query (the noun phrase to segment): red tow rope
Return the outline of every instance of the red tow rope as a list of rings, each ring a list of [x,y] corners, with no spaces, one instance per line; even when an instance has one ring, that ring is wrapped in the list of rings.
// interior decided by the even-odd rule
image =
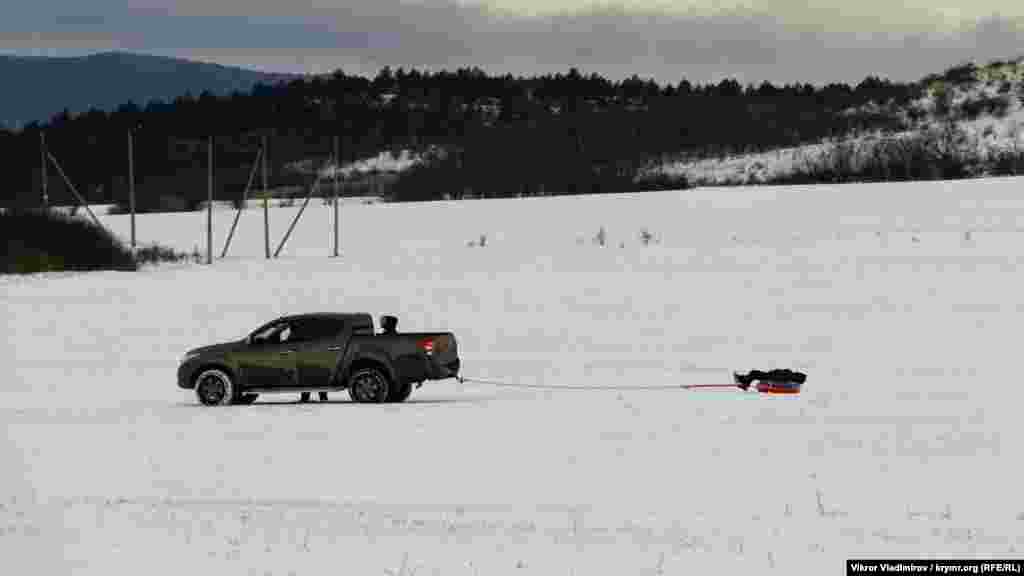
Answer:
[[[531,384],[507,382],[495,380],[466,377],[460,375],[455,377],[459,383],[475,383],[501,387],[554,390],[618,390],[622,391],[688,389],[728,389],[737,388],[745,391],[749,388],[738,384],[705,384],[661,385],[610,385],[606,386],[598,385],[559,385]],[[800,383],[760,381],[754,388],[756,392],[775,394],[799,394]]]

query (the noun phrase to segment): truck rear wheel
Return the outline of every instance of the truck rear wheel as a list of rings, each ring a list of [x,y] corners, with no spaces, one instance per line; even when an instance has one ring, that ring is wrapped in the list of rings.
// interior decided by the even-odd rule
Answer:
[[[413,382],[408,382],[393,387],[387,401],[394,403],[400,403],[405,401],[410,397],[413,387]]]
[[[349,379],[349,394],[354,402],[363,403],[382,403],[387,401],[390,392],[391,386],[386,375],[376,368],[369,367],[356,370]]]

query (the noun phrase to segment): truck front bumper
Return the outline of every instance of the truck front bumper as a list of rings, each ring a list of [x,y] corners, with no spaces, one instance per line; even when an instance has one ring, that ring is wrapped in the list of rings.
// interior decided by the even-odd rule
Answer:
[[[187,362],[181,365],[180,365],[177,371],[177,384],[179,388],[186,389],[194,389],[193,372],[193,367]]]

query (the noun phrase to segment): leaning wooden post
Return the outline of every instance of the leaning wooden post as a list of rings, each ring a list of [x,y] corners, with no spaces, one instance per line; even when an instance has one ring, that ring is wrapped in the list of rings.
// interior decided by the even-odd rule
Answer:
[[[77,190],[65,173],[57,160],[52,154],[47,151],[47,156],[53,164],[69,189],[74,195],[78,201],[80,206],[84,207],[87,212],[98,227],[105,230],[107,229],[102,225],[89,206],[86,201]]]
[[[44,210],[49,209],[47,174],[48,176],[47,153],[44,132],[40,131],[40,146],[42,170],[41,174],[42,196],[42,201]]]
[[[311,188],[299,210],[278,246],[273,256],[277,258],[286,243],[307,206],[311,198],[319,189],[319,185],[322,175],[319,171],[313,185]]]
[[[213,138],[211,135],[208,139],[208,194],[207,217],[207,234],[208,238],[207,247],[207,265],[212,264],[212,218],[213,196],[213,161],[214,157],[213,152]]]
[[[241,203],[237,209],[233,222],[223,248],[220,258],[222,259],[226,256],[238,223],[240,215],[245,208],[248,200],[248,194],[253,182],[260,159],[263,150],[259,150],[256,158],[252,166],[248,180],[243,192],[243,197]]]

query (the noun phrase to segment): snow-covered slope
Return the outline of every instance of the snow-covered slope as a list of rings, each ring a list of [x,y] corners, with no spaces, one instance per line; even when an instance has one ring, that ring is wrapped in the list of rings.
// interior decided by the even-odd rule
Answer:
[[[306,160],[289,164],[286,168],[305,173],[316,173],[323,178],[332,178],[336,174],[340,177],[347,177],[370,173],[395,173],[402,172],[424,161],[425,157],[438,152],[432,149],[424,153],[418,153],[407,150],[401,150],[398,154],[386,149],[375,156],[362,159],[339,166],[329,162],[321,167],[316,161]]]
[[[951,125],[958,129],[955,154],[977,166],[977,173],[984,174],[988,166],[1002,155],[1024,153],[1024,57],[1013,61],[991,63],[983,66],[964,66],[939,76],[922,79],[923,95],[904,109],[896,110],[886,106],[870,105],[871,111],[886,113],[901,118],[907,127],[904,131],[886,134],[878,132],[846,136],[818,143],[760,153],[735,155],[715,158],[699,158],[660,161],[641,172],[639,179],[659,176],[684,177],[693,185],[753,184],[773,181],[810,167],[835,165],[837,153],[850,160],[855,168],[912,136],[940,132]]]
[[[330,259],[330,209],[311,203],[279,260],[263,261],[262,211],[244,213],[230,258],[210,266],[169,266],[131,273],[61,274],[0,278],[5,343],[0,349],[0,556],[11,574],[179,574],[558,575],[835,573],[849,557],[1024,557],[1019,461],[1024,447],[1017,338],[1024,308],[1023,178],[968,181],[826,187],[759,187],[607,196],[347,206],[342,210],[342,259]],[[296,405],[294,396],[263,397],[255,406],[205,410],[174,384],[178,358],[189,347],[236,338],[275,315],[317,309],[398,313],[402,331],[449,329],[458,334],[467,376],[525,384],[622,386],[623,391],[539,390],[453,382],[427,383],[404,405],[355,406],[336,394],[329,404]],[[642,386],[730,382],[729,369],[802,368],[810,377],[801,395],[782,398],[730,390],[640,390]],[[203,243],[205,213],[139,215],[138,238],[188,250]],[[274,248],[298,207],[270,212]],[[98,214],[120,236],[129,233],[129,217]],[[231,213],[217,212],[215,252],[231,225]],[[645,227],[656,239],[646,246],[639,237]],[[603,226],[607,245],[593,242]],[[486,234],[485,247],[466,245]]]
[[[422,155],[416,154],[408,150],[403,150],[396,155],[389,151],[382,152],[376,156],[351,163],[338,167],[330,165],[319,172],[323,178],[332,178],[336,170],[340,177],[371,172],[402,172],[422,162]]]

